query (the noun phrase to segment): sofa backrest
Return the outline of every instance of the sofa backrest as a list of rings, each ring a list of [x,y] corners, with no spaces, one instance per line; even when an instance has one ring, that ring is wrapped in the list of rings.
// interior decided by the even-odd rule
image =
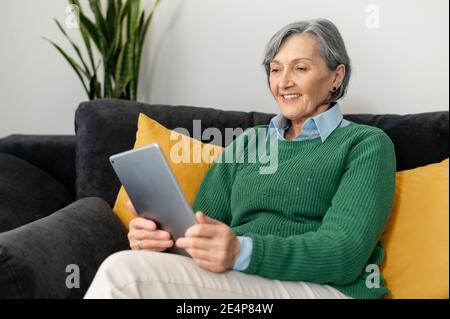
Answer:
[[[275,114],[252,112],[226,111],[217,109],[185,106],[151,105],[123,100],[104,99],[81,103],[75,114],[76,144],[76,192],[77,198],[94,196],[103,198],[113,207],[120,183],[112,169],[109,162],[109,156],[133,148],[136,134],[138,114],[142,112],[170,129],[179,128],[186,128],[193,137],[193,120],[200,120],[200,131],[210,127],[218,128],[222,134],[222,147],[225,142],[225,128],[240,128],[244,130],[250,127],[261,124],[267,124]],[[375,126],[384,130],[391,138],[395,144],[398,170],[403,170],[441,161],[449,156],[449,111],[406,115],[391,115],[351,114],[343,116],[348,120],[358,123]],[[201,139],[204,143],[211,140]]]

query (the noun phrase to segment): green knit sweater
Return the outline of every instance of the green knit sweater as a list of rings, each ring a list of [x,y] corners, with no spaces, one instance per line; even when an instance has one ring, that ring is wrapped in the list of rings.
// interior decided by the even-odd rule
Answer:
[[[348,126],[336,129],[323,143],[320,138],[302,141],[278,141],[277,168],[273,174],[261,174],[260,167],[268,167],[268,164],[250,156],[264,145],[268,155],[270,142],[264,134],[247,134],[251,132],[266,131],[268,125],[260,126],[248,130],[227,147],[205,176],[193,205],[194,211],[200,211],[229,225],[237,235],[250,237],[254,241],[250,264],[244,273],[254,274],[272,279],[291,281],[303,281],[327,284],[354,298],[380,298],[389,291],[385,286],[381,273],[376,274],[385,254],[379,240],[392,210],[395,187],[396,158],[393,143],[383,131],[374,127],[352,123]],[[229,158],[235,159],[231,164]]]

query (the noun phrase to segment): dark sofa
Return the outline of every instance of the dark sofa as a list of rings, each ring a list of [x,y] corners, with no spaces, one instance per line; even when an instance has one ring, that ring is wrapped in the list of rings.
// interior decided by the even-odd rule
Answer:
[[[208,127],[218,127],[223,133],[226,127],[239,127],[243,129],[256,125],[268,123],[273,114],[250,112],[223,111],[218,109],[182,106],[150,105],[120,100],[97,100],[80,104],[75,115],[76,136],[55,136],[13,135],[0,139],[0,298],[79,298],[83,296],[101,262],[109,255],[120,250],[129,249],[125,229],[111,210],[120,185],[108,161],[110,155],[132,148],[134,144],[138,114],[142,112],[169,128],[183,127],[193,133],[193,119],[201,120],[202,130]],[[349,120],[381,128],[389,135],[395,144],[398,170],[403,170],[441,161],[449,156],[449,115],[447,111],[405,115],[382,115],[364,114],[344,115]],[[80,279],[78,288],[68,288],[65,281],[72,272],[68,265],[78,265]]]

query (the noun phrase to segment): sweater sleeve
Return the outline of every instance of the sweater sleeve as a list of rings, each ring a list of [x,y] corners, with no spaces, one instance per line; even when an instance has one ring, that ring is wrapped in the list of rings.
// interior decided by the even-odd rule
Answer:
[[[348,155],[344,173],[339,186],[323,219],[321,226],[315,231],[289,237],[281,237],[273,235],[245,234],[253,240],[253,249],[250,264],[244,273],[255,274],[269,278],[282,280],[309,281],[319,283],[328,283],[338,285],[346,285],[356,280],[361,274],[377,244],[388,220],[393,204],[395,189],[395,181],[396,163],[394,146],[389,137],[383,132],[377,132],[354,145]]]

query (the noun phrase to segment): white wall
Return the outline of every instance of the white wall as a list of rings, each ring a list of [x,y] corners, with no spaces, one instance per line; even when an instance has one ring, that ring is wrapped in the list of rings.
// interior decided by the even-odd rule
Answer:
[[[345,113],[395,113],[402,114],[446,110],[449,106],[448,89],[449,76],[448,23],[448,0],[259,0],[163,0],[151,27],[142,62],[139,101],[151,103],[204,106],[233,110],[276,112],[277,108],[267,88],[265,75],[261,63],[265,44],[276,31],[287,23],[308,18],[323,17],[332,19],[341,31],[353,64],[354,71],[348,94],[341,104]],[[78,103],[86,98],[78,79],[56,50],[39,37],[47,36],[68,48],[51,18],[56,17],[61,21],[65,20],[66,0],[2,0],[0,11],[0,137],[15,133],[50,134],[74,134],[73,117]],[[370,3],[379,7],[379,28],[368,28],[366,22],[370,13],[365,10]],[[78,30],[67,30],[75,39],[79,39]],[[143,0],[150,5],[152,0]]]

